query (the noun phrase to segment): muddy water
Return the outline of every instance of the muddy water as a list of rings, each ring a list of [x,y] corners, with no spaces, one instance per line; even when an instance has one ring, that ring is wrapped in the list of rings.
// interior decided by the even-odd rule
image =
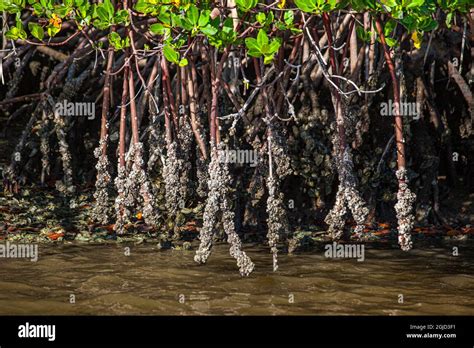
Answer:
[[[449,247],[429,248],[414,250],[408,254],[394,249],[366,249],[365,261],[325,259],[323,251],[280,256],[280,268],[277,273],[271,273],[271,259],[267,249],[247,245],[246,249],[256,264],[256,270],[249,278],[241,279],[225,245],[217,245],[207,265],[201,266],[194,263],[192,251],[158,251],[154,245],[131,246],[131,256],[124,256],[124,245],[62,245],[58,246],[39,246],[39,261],[34,263],[28,260],[0,259],[0,314],[179,314],[235,314],[239,315],[320,314],[373,314],[378,315],[451,314],[474,315],[474,249],[460,249],[460,256],[454,258]],[[72,293],[75,297],[76,304],[68,303]],[[404,303],[399,303],[399,293],[403,295]]]

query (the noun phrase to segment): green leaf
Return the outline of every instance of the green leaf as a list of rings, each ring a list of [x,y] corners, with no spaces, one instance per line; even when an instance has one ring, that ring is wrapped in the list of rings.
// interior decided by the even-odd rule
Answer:
[[[62,28],[58,28],[51,25],[48,25],[47,28],[47,32],[50,37],[54,37],[61,29]]]
[[[384,36],[388,36],[392,33],[395,28],[397,24],[397,22],[393,20],[390,20],[385,24],[384,29]]]
[[[171,26],[177,27],[175,26],[182,27],[183,25],[182,20],[180,16],[173,13],[171,13]]]
[[[258,58],[262,56],[263,55],[262,52],[259,51],[261,50],[249,49],[247,53],[248,53],[249,56],[256,57]]]
[[[256,15],[256,19],[259,23],[263,25],[265,23],[266,17],[265,13],[261,12]]]
[[[170,46],[169,45],[165,45],[163,48],[163,53],[165,57],[168,61],[172,63],[179,64],[179,53]]]
[[[421,30],[426,32],[434,30],[438,27],[438,23],[437,21],[433,19],[428,17],[429,18],[424,19],[420,22],[418,26]]]
[[[108,36],[109,41],[112,46],[117,50],[119,50],[123,48],[121,36],[117,33],[115,32],[111,32]]]
[[[160,23],[154,23],[156,24],[152,24],[149,29],[153,34],[162,35],[165,33],[165,27]]]
[[[33,22],[29,22],[31,23],[28,23],[28,27],[32,35],[39,40],[42,41],[44,37],[44,31],[42,27],[38,24]]]
[[[260,29],[258,34],[257,37],[257,42],[260,48],[260,50],[263,46],[268,44],[268,37],[266,33],[263,29]]]
[[[395,7],[397,6],[397,2],[394,0],[382,0],[381,3],[386,6],[384,7],[388,7],[390,8]]]
[[[201,12],[198,22],[198,26],[202,28],[209,24],[210,19],[210,15],[211,11],[209,10],[205,10]]]
[[[199,12],[198,8],[194,5],[191,5],[187,13],[187,17],[191,23],[195,26],[199,25],[198,24],[199,18]]]
[[[289,10],[291,11],[285,11],[284,17],[284,21],[287,26],[289,26],[293,25],[294,21],[294,15],[293,11]]]
[[[255,38],[246,38],[245,41],[246,46],[248,50],[248,55],[252,56],[253,57],[258,57],[262,56],[262,55],[259,44]]]
[[[259,49],[259,46],[257,40],[254,38],[246,38],[245,41],[246,45],[248,49]]]
[[[32,6],[34,10],[34,14],[37,15],[42,15],[43,13],[43,8],[40,3],[36,3],[32,5]],[[1,11],[5,10],[1,8],[1,4],[0,6],[0,11]]]
[[[127,11],[125,10],[121,10],[117,11],[113,19],[113,22],[116,24],[128,25],[129,19],[129,15]]]
[[[397,40],[389,37],[386,37],[385,40],[388,46],[391,47],[395,46],[397,44]]]
[[[108,15],[108,18],[111,20],[114,14],[114,8],[110,0],[104,0],[103,5]]]
[[[270,43],[269,48],[269,52],[272,53],[276,53],[279,49],[281,45],[281,42],[279,40],[275,39]]]
[[[451,28],[451,22],[453,17],[453,13],[451,12],[449,12],[446,17],[446,18],[445,22],[447,27],[450,28]]]
[[[201,27],[201,32],[207,36],[209,37],[212,36],[216,35],[218,31],[219,30],[209,24],[207,26],[203,27]]]
[[[417,7],[421,7],[424,3],[426,1],[422,0],[410,0],[406,7],[408,9],[416,8]]]
[[[109,22],[109,15],[106,9],[102,6],[98,7],[97,8],[97,14],[99,18],[102,22]]]
[[[409,31],[413,31],[416,27],[416,20],[413,16],[409,15],[407,16],[406,16],[400,21],[405,27]]]
[[[5,37],[8,39],[13,40],[17,40],[19,36],[19,29],[17,27],[13,27],[5,33]]]
[[[236,4],[239,9],[244,12],[247,12],[254,8],[257,5],[258,1],[259,0],[236,0]]]
[[[359,27],[356,28],[356,33],[358,38],[363,41],[367,43],[370,42],[370,34],[365,31],[364,28],[359,26]]]
[[[273,60],[274,59],[274,55],[269,55],[271,56],[265,56],[264,59],[264,64],[270,64]]]
[[[148,13],[150,9],[150,5],[148,4],[146,0],[138,0],[134,7],[134,8],[137,12],[144,13]]]
[[[311,13],[317,11],[316,0],[295,0],[295,3],[298,8],[305,12]]]

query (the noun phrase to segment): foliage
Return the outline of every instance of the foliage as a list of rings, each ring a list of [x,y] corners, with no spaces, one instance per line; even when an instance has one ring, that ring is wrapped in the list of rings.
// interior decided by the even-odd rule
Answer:
[[[392,46],[397,45],[397,39],[391,34],[402,28],[410,33],[416,47],[419,47],[424,33],[435,29],[440,25],[435,14],[439,10],[444,12],[445,24],[449,26],[455,13],[466,13],[470,7],[469,0],[356,0],[352,1],[320,0],[295,0],[294,4],[301,12],[295,11],[290,1],[281,1],[276,7],[270,7],[258,0],[236,0],[239,17],[244,19],[236,31],[230,13],[223,11],[213,15],[214,6],[212,1],[195,2],[174,0],[137,0],[133,6],[133,11],[114,8],[110,0],[105,0],[99,3],[83,0],[1,0],[0,10],[15,16],[15,25],[10,27],[6,33],[6,38],[14,40],[30,38],[45,42],[54,37],[61,31],[63,23],[72,21],[78,30],[85,30],[91,27],[104,30],[129,26],[136,14],[141,14],[155,21],[147,26],[149,31],[163,43],[163,53],[169,62],[182,66],[188,65],[187,57],[182,56],[191,39],[202,38],[208,41],[210,45],[220,49],[230,46],[245,50],[252,57],[263,57],[266,65],[272,62],[282,43],[281,39],[286,30],[295,35],[301,34],[301,28],[296,24],[303,13],[314,16],[327,12],[342,10],[353,10],[359,12],[369,11],[373,17],[383,15],[388,18],[384,29],[387,45]],[[128,38],[112,32],[108,36],[109,43],[118,51],[131,46]],[[372,33],[365,31],[358,23],[356,29],[359,38],[368,41]],[[25,27],[20,17],[26,10],[33,16]]]

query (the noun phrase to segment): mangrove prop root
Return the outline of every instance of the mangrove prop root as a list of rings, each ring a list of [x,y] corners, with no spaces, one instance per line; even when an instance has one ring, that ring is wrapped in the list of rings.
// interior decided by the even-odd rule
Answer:
[[[179,208],[180,204],[180,199],[182,191],[180,188],[180,174],[179,176],[180,163],[178,157],[178,146],[176,142],[172,142],[168,144],[166,157],[162,175],[164,179],[165,183],[166,197],[166,205],[168,212],[171,216],[175,216]]]
[[[217,217],[219,211],[220,195],[220,187],[222,184],[221,178],[219,177],[220,165],[217,155],[211,154],[211,161],[208,167],[209,172],[208,193],[203,218],[203,225],[200,231],[199,237],[200,243],[198,250],[196,252],[194,259],[197,263],[206,263],[209,256],[210,256],[213,242],[213,233],[218,220]]]
[[[92,213],[92,216],[94,220],[104,225],[108,223],[110,214],[109,199],[109,192],[108,192],[111,179],[109,172],[109,161],[107,155],[102,154],[102,149],[107,141],[109,135],[105,135],[105,137],[100,140],[99,145],[95,150],[94,155],[97,160],[96,168],[97,172],[96,185],[96,190],[94,194],[95,202]]]
[[[395,206],[398,222],[398,241],[402,250],[407,251],[411,249],[412,247],[411,231],[413,227],[415,218],[413,212],[413,206],[417,196],[408,188],[407,169],[399,169],[396,173],[397,178],[399,181],[399,187],[397,195],[397,202]]]
[[[235,230],[234,213],[231,209],[230,203],[228,186],[231,182],[231,178],[226,163],[220,161],[216,151],[211,154],[211,162],[209,166],[209,190],[204,213],[203,222],[199,237],[200,241],[199,247],[195,255],[195,261],[199,263],[205,263],[210,255],[212,247],[214,230],[218,221],[217,216],[220,210],[222,214],[223,227],[227,236],[227,240],[230,245],[230,255],[236,259],[240,274],[247,277],[254,269],[254,265],[251,260],[242,249],[241,241]],[[217,149],[223,150],[223,146],[220,144]]]

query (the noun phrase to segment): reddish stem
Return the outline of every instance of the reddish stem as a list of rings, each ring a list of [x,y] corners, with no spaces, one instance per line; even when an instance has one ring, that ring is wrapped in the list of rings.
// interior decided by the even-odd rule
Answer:
[[[106,72],[103,90],[102,114],[101,117],[101,133],[100,137],[103,142],[102,145],[102,156],[105,157],[107,150],[107,143],[108,142],[104,141],[108,133],[107,123],[107,119],[108,113],[110,106],[110,73],[112,69],[114,57],[114,51],[113,47],[109,47],[108,54]]]
[[[128,82],[129,66],[126,66],[124,70],[123,76],[122,97],[121,101],[120,120],[120,129],[119,152],[119,163],[122,168],[125,167],[125,155],[126,133],[126,117],[127,109],[126,105],[128,96]]]
[[[336,121],[339,141],[339,153],[341,157],[345,154],[346,143],[345,124],[342,109],[341,95],[340,95],[339,91],[331,87],[332,94],[336,101],[335,104]],[[328,40],[328,47],[330,59],[330,64],[332,68],[332,73],[337,74],[338,72],[336,59],[333,48],[333,43],[330,17],[327,13],[323,13],[323,21],[326,33]],[[337,79],[333,81],[336,86],[339,87],[339,83]]]
[[[163,99],[165,116],[165,120],[166,138],[168,145],[173,141],[173,135],[171,121],[169,95],[167,87],[169,78],[168,73],[168,69],[164,69],[167,65],[164,55],[161,60],[162,68],[162,77]]]
[[[171,84],[170,77],[167,60],[163,57],[162,61],[163,83],[165,89],[168,96],[169,106],[169,108],[171,112],[172,119],[175,129],[176,132],[178,132],[179,128],[178,118],[176,110],[175,100],[172,89]]]
[[[136,106],[135,97],[135,85],[132,68],[130,71],[128,78],[130,101],[131,121],[133,144],[138,144],[139,142],[139,135],[138,122]]]
[[[375,19],[376,28],[383,46],[384,54],[390,74],[392,82],[393,90],[394,103],[395,115],[395,134],[397,146],[397,161],[398,169],[404,169],[406,165],[405,154],[405,147],[403,133],[403,121],[402,117],[400,113],[400,95],[398,81],[396,76],[395,67],[388,48],[383,31],[383,28],[379,17]]]

